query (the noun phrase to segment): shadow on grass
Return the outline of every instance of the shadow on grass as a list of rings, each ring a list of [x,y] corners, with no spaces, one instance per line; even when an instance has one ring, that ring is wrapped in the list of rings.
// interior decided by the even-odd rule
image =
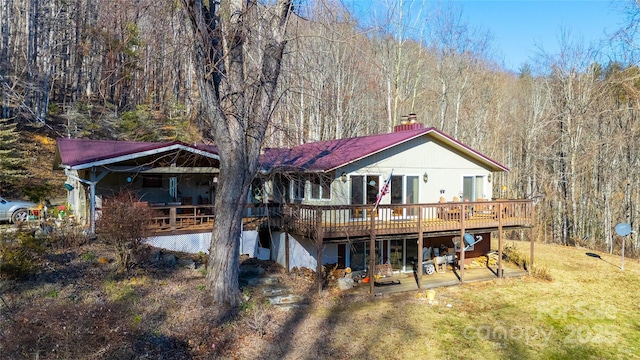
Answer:
[[[586,255],[593,258],[599,259],[604,262],[619,269],[620,267],[617,265],[609,262],[605,260],[598,254],[590,252],[585,253],[585,255]]]

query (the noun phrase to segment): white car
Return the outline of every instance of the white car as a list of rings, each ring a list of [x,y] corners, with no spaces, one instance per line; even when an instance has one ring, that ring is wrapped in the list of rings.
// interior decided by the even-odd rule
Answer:
[[[14,223],[21,223],[27,221],[29,214],[28,209],[32,208],[37,206],[37,204],[25,201],[17,200],[7,200],[1,197],[0,198],[0,221],[8,221]]]

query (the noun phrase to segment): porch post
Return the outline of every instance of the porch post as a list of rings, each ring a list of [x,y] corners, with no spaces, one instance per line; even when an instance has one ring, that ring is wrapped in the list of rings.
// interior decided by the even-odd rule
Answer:
[[[502,226],[503,226],[502,222],[503,204],[500,202],[498,206],[498,236],[499,234],[498,241],[498,247],[499,245],[498,254],[498,278],[503,278],[503,268],[502,264],[503,250],[503,230]]]
[[[322,260],[323,240],[322,217],[322,209],[318,209],[316,212],[316,228],[317,262],[317,266],[316,273],[317,271],[318,293],[320,294],[322,293],[323,281]]]
[[[175,230],[176,228],[176,222],[177,210],[175,206],[171,206],[169,210],[170,219],[169,220],[170,228],[171,230]]]
[[[423,274],[422,272],[423,270],[422,264],[424,260],[423,257],[423,235],[422,212],[422,206],[419,206],[418,209],[419,210],[418,215],[418,246],[417,252],[418,250],[417,271],[417,285],[420,290],[421,288],[421,282]]]
[[[96,220],[96,203],[95,199],[96,193],[96,176],[95,169],[92,169],[90,173],[90,180],[89,184],[90,190],[90,230],[91,234],[95,234]]]
[[[460,268],[460,282],[464,284],[464,272],[465,250],[465,245],[464,241],[465,229],[465,204],[463,203],[461,204],[460,221],[461,226],[460,241],[460,260],[459,264]]]
[[[368,274],[370,283],[370,293],[373,297],[374,293],[374,286],[375,278],[374,274],[375,268],[375,257],[376,259],[375,250],[375,238],[376,240],[375,222],[374,211],[371,211],[370,216],[371,235],[370,236],[370,246],[369,254],[370,252],[369,266],[369,270]]]

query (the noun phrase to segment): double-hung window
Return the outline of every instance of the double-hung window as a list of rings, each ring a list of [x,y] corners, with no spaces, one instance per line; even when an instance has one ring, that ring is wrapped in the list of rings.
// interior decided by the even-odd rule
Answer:
[[[310,187],[310,198],[318,200],[327,200],[331,198],[331,179],[328,177],[321,174],[314,174],[309,177]]]

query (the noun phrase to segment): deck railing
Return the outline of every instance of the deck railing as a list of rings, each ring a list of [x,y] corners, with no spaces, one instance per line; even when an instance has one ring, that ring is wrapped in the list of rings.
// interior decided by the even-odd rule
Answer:
[[[320,231],[324,239],[370,236],[373,227],[378,235],[407,234],[421,232],[444,232],[462,229],[463,221],[465,229],[489,229],[502,227],[529,227],[534,225],[534,206],[532,200],[497,200],[492,201],[435,203],[426,204],[380,205],[374,210],[372,205],[354,205],[324,206],[293,204],[247,204],[244,215],[245,223],[256,227],[264,224],[281,227],[292,233],[312,237],[316,237]],[[213,205],[178,205],[176,206],[151,206],[154,230],[158,232],[212,227],[215,216]]]
[[[368,236],[374,226],[377,235],[382,235],[424,232],[443,232],[461,229],[463,220],[465,229],[489,229],[499,227],[531,227],[534,222],[534,208],[532,200],[498,200],[494,201],[437,203],[408,205],[380,205],[374,210],[372,205],[317,206],[309,205],[285,205],[286,225],[291,232],[309,236],[316,234],[321,228],[323,239],[364,236]]]
[[[161,205],[163,206],[150,205],[151,212],[152,228],[153,232],[161,232],[202,228],[211,228],[215,219],[215,214],[213,205]],[[281,219],[281,206],[278,204],[247,204],[245,207],[243,218],[248,220],[264,218],[277,219]]]

